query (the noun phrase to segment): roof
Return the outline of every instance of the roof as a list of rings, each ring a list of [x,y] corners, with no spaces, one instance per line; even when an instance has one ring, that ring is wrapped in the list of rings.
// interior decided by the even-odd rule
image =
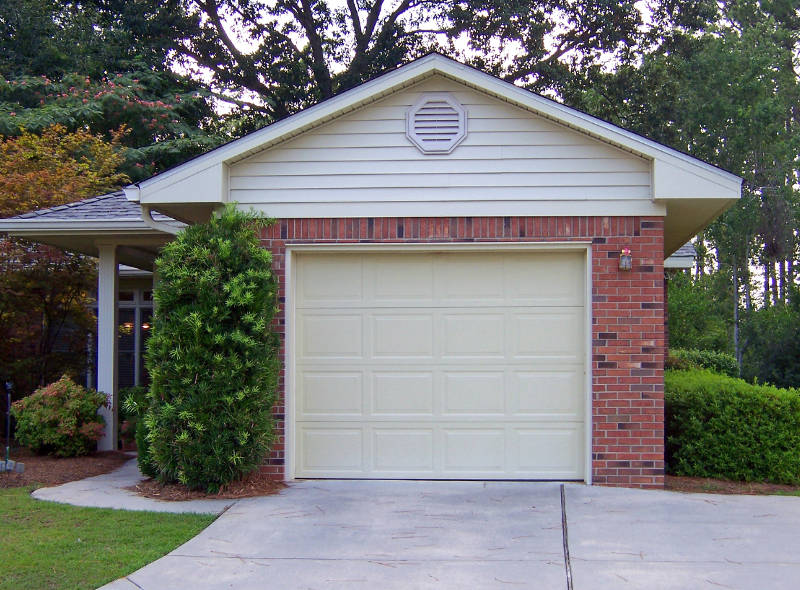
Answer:
[[[687,242],[671,255],[677,257],[687,257],[696,258],[696,251],[695,246],[691,242]]]
[[[677,250],[664,261],[665,268],[670,269],[689,269],[693,266],[696,256],[696,250],[694,244],[687,242]]]
[[[171,238],[171,234],[149,227],[143,219],[140,205],[127,200],[121,190],[75,202],[30,212],[0,220],[0,231],[18,237],[55,246],[63,249],[97,256],[101,244],[113,243],[117,246],[118,262],[138,268],[149,269],[160,247]],[[153,214],[154,220],[179,228],[183,225],[164,214]]]
[[[140,205],[126,199],[123,190],[49,208],[41,209],[8,218],[16,220],[63,221],[142,221],[142,227],[146,227],[142,218]],[[168,216],[158,213],[153,213],[154,219],[161,221],[174,221]]]

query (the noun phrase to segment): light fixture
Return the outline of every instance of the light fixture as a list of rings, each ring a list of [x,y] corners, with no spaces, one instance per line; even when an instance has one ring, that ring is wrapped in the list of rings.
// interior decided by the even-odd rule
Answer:
[[[619,271],[632,271],[632,257],[630,248],[624,247],[621,251],[620,255],[619,264]]]

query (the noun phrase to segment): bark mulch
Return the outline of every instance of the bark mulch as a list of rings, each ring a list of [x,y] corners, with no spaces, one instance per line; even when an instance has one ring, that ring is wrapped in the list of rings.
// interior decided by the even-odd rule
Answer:
[[[219,493],[208,493],[201,491],[191,490],[180,484],[162,484],[153,479],[147,479],[128,489],[132,490],[145,497],[168,501],[179,501],[199,499],[235,499],[276,494],[286,487],[285,483],[273,480],[266,474],[256,471],[240,479],[231,483],[221,489]]]
[[[27,449],[13,449],[10,455],[12,460],[24,463],[26,470],[22,473],[10,472],[0,472],[0,488],[10,488],[32,486],[53,486],[102,474],[115,470],[131,459],[131,456],[117,451],[111,451],[99,452],[81,457],[63,458],[48,456],[37,456]],[[1,460],[5,460],[5,451],[3,447]]]
[[[755,482],[740,482],[708,478],[675,476],[665,476],[665,489],[673,491],[692,493],[734,494],[747,495],[800,495],[800,486]]]

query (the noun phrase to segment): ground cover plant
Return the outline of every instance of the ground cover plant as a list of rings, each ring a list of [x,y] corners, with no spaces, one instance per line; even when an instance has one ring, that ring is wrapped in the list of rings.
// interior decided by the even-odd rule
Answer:
[[[667,370],[665,376],[666,460],[668,473],[675,475],[717,478],[744,481],[759,481],[783,484],[800,484],[800,391],[750,383],[706,370]]]
[[[273,407],[279,370],[278,341],[270,328],[277,306],[277,284],[271,268],[271,253],[260,247],[256,231],[266,223],[264,219],[237,210],[233,204],[206,223],[190,226],[163,250],[156,264],[160,279],[153,294],[156,305],[146,359],[151,381],[144,417],[145,431],[139,451],[151,463],[142,465],[143,471],[154,474],[161,483],[180,482],[189,488],[213,492],[260,467],[273,441]]]
[[[150,513],[91,508],[82,508],[35,500],[30,497],[30,488],[0,489],[0,551],[4,562],[0,570],[0,590],[93,589],[130,573],[159,558],[194,536],[210,524],[216,517],[207,515]]]

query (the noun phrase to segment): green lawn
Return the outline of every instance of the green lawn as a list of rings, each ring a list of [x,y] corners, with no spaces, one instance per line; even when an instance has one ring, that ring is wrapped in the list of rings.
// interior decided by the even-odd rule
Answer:
[[[214,520],[215,516],[169,514],[76,507],[35,500],[29,496],[30,488],[0,489],[0,589],[93,589],[132,572],[164,555],[200,532]]]

